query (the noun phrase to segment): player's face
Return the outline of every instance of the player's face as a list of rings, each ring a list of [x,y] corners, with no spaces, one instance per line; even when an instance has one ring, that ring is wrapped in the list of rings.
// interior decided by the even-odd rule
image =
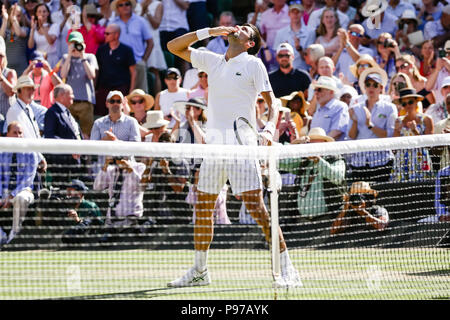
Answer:
[[[249,27],[247,26],[237,26],[235,27],[239,30],[231,34],[228,36],[239,41],[240,43],[245,44],[251,45],[251,40],[254,31]]]

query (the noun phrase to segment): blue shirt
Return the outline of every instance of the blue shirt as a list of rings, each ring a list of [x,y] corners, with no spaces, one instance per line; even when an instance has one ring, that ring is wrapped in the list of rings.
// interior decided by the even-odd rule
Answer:
[[[120,19],[118,15],[112,22],[120,26],[121,32],[119,40],[122,43],[131,47],[133,50],[136,62],[141,61],[144,55],[147,45],[146,41],[153,38],[145,20],[141,17],[133,13],[130,19],[126,23]]]
[[[220,36],[214,38],[209,41],[206,47],[209,50],[218,54],[225,54],[227,50],[229,45],[228,43],[226,44],[224,39]]]
[[[374,106],[371,112],[371,121],[375,127],[382,129],[387,131],[387,137],[392,137],[394,131],[395,123],[397,116],[397,108],[394,104],[380,99]],[[366,165],[372,167],[384,165],[390,160],[393,159],[393,155],[391,151],[379,151],[375,152],[364,152],[351,154],[348,160],[350,165],[357,167],[362,167]],[[377,139],[378,137],[375,133],[366,126],[366,116],[364,108],[367,102],[365,101],[353,107],[354,113],[358,120],[358,132],[355,140],[368,139]],[[350,119],[348,129],[349,131],[353,124],[353,119]],[[349,136],[348,139],[352,139]]]
[[[436,179],[435,192],[435,205],[437,217],[444,215],[449,215],[448,210],[446,206],[442,203],[441,202],[441,178],[444,177],[450,176],[450,166],[448,166],[438,171]]]
[[[390,4],[386,9],[385,12],[386,12],[399,18],[400,18],[405,10],[410,10],[414,12],[415,13],[416,12],[415,7],[411,4],[402,0],[400,0],[400,1],[396,7],[395,6],[395,10]]]
[[[116,137],[120,140],[125,141],[131,141],[140,142],[141,138],[139,129],[139,125],[136,119],[132,117],[126,115],[122,113],[121,117],[115,122],[111,121],[109,115],[104,116],[100,118],[95,121],[91,133],[90,140],[101,140],[105,135],[104,131],[109,131],[112,127],[112,131]]]
[[[8,190],[10,180],[11,176],[11,170],[10,169],[13,153],[5,152],[0,154],[0,194],[4,199],[8,193],[14,197],[26,188],[33,190],[33,184],[34,180],[37,170],[39,158],[37,153],[16,153],[17,165],[16,185],[14,190]]]
[[[376,39],[382,33],[386,32],[391,34],[394,36],[398,28],[397,22],[398,18],[394,15],[390,14],[386,11],[384,14],[383,22],[382,20],[379,28],[372,27],[374,28],[369,28],[367,23],[369,18],[363,21],[362,26],[363,26],[365,30],[365,34],[369,36],[372,39]]]
[[[345,140],[347,129],[349,122],[349,118],[348,107],[345,103],[333,98],[328,103],[323,106],[319,106],[313,116],[311,123],[311,128],[319,127],[325,130],[327,135],[333,130],[340,130],[343,134],[336,140]]]

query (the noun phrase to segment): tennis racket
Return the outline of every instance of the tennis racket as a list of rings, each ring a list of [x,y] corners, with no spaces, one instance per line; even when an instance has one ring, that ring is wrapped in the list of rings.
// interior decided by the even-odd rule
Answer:
[[[237,140],[240,145],[263,145],[264,138],[261,135],[248,120],[244,117],[239,117],[235,119],[233,126],[235,134]],[[269,140],[269,146],[271,143]]]

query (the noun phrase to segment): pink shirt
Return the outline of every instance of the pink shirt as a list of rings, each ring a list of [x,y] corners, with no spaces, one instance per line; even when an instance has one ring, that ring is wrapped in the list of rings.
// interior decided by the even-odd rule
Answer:
[[[91,53],[95,55],[99,46],[103,44],[105,40],[104,33],[106,28],[99,25],[96,25],[92,24],[91,28],[88,32],[84,25],[78,30],[83,36],[86,46],[85,52],[87,53]],[[69,30],[68,35],[70,34],[72,30]]]
[[[268,9],[261,14],[261,23],[260,27],[262,35],[265,35],[267,45],[272,48],[274,41],[275,37],[278,30],[287,26],[290,24],[289,11],[288,5],[285,4],[281,11],[277,13],[274,9]]]
[[[52,82],[51,77],[48,73],[43,76],[34,76],[33,74],[29,74],[35,84],[38,85],[34,93],[34,100],[38,100],[43,107],[50,108],[54,104],[54,100],[53,91],[54,86]]]

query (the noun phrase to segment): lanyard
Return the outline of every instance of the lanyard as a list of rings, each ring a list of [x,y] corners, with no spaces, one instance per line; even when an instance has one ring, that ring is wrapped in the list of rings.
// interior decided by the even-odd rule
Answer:
[[[36,137],[38,138],[41,136],[37,133],[36,128],[36,121],[34,118],[34,122],[30,115],[29,110],[20,103],[18,99],[16,99],[17,102],[21,108],[25,113],[28,117],[28,118],[33,126]]]

